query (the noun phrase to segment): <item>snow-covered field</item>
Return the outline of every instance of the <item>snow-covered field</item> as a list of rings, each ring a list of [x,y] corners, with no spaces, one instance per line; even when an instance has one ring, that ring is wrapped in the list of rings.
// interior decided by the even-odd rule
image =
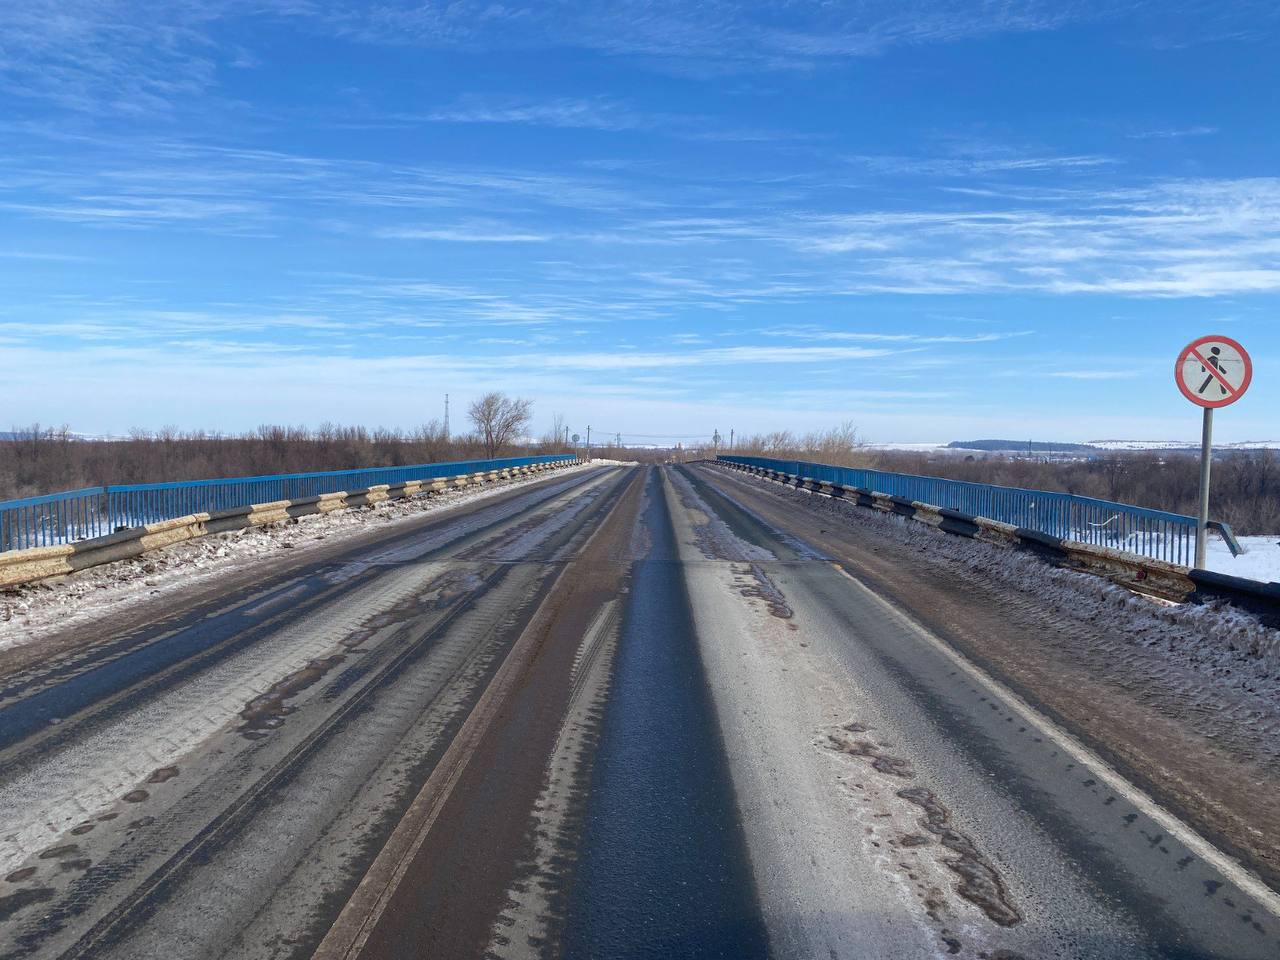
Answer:
[[[1237,538],[1247,551],[1239,557],[1232,557],[1225,542],[1215,536],[1210,536],[1207,544],[1206,565],[1209,570],[1264,582],[1280,582],[1280,533],[1266,536],[1250,536]]]
[[[1122,451],[1199,451],[1200,444],[1198,440],[1142,440],[1104,439],[1078,441],[1098,450]],[[1021,453],[1017,450],[989,451],[968,448],[948,448],[948,441],[932,441],[928,442],[867,442],[865,448],[872,450],[939,453]],[[1280,440],[1253,440],[1215,444],[1215,449],[1221,451],[1227,450],[1236,451],[1243,450],[1280,449]]]
[[[1100,449],[1120,451],[1142,451],[1163,450],[1196,451],[1200,450],[1200,442],[1196,440],[1173,440],[1161,441],[1108,439],[1102,440],[1084,441],[1090,445]],[[1216,450],[1280,449],[1280,440],[1257,440],[1214,444]]]

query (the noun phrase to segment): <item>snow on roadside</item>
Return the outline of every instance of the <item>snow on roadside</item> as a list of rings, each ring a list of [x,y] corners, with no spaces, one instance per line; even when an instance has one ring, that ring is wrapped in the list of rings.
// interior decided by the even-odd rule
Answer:
[[[1230,712],[1237,722],[1255,730],[1280,731],[1280,630],[1269,628],[1251,615],[1224,602],[1176,605],[1140,596],[1097,576],[1051,566],[1025,552],[948,534],[920,522],[801,491],[792,491],[788,496],[815,509],[837,513],[851,523],[868,527],[919,552],[921,563],[945,566],[949,574],[982,583],[999,582],[1013,594],[1034,595],[1036,605],[1055,615],[1059,623],[1098,625],[1076,633],[1095,655],[1100,674],[1144,678],[1181,691],[1198,707],[1215,713]],[[736,475],[746,482],[768,483]]]
[[[1206,568],[1212,571],[1265,582],[1280,582],[1280,533],[1266,536],[1247,536],[1237,538],[1247,552],[1238,557],[1233,557],[1224,540],[1212,534],[1207,541]]]
[[[317,549],[330,538],[348,537],[367,530],[489,498],[516,486],[553,476],[564,476],[590,468],[584,464],[522,479],[453,490],[409,500],[385,501],[372,507],[300,517],[296,521],[211,535],[130,559],[93,567],[54,581],[25,585],[0,592],[0,651],[17,647],[77,624],[88,622],[162,594],[172,593],[226,574],[260,564],[265,566],[284,549],[304,552]],[[616,462],[596,460],[590,466],[610,465]]]

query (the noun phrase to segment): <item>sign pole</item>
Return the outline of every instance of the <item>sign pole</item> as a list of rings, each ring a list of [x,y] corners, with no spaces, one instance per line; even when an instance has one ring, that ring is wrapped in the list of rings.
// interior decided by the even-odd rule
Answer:
[[[1204,569],[1206,563],[1207,531],[1212,451],[1213,407],[1204,407],[1203,419],[1199,494],[1199,509],[1196,533],[1195,568]]]
[[[1206,569],[1206,556],[1212,453],[1213,409],[1235,403],[1247,391],[1252,379],[1252,361],[1244,347],[1233,339],[1219,335],[1201,337],[1184,347],[1175,365],[1175,382],[1186,399],[1203,408],[1203,418],[1198,512],[1197,516],[1194,566],[1199,569]]]

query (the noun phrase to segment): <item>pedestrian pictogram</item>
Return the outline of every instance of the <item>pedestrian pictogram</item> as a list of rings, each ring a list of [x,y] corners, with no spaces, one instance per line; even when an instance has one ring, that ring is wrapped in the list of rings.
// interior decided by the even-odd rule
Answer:
[[[1199,501],[1195,557],[1195,566],[1201,570],[1205,568],[1212,458],[1213,410],[1235,402],[1245,393],[1252,379],[1252,362],[1247,352],[1236,340],[1220,335],[1200,337],[1186,346],[1180,353],[1175,367],[1175,379],[1181,393],[1193,403],[1203,408]]]
[[[1217,335],[1199,338],[1184,348],[1179,357],[1175,370],[1176,382],[1183,395],[1197,405],[1208,408],[1224,407],[1238,400],[1248,388],[1252,377],[1252,365],[1249,355],[1239,343],[1228,337]]]

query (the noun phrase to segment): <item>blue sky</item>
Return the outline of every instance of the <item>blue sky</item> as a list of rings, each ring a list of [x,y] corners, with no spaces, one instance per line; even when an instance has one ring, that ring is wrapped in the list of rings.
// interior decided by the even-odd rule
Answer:
[[[1221,440],[1280,439],[1280,16],[1273,2],[634,3],[347,3],[340,0],[29,0],[0,6],[0,427],[40,420],[94,433],[167,425],[239,431],[264,422],[417,425],[491,387],[535,398],[539,431],[560,411],[574,428],[637,436],[818,429],[850,419],[873,442],[984,437],[1194,439],[1200,421],[1171,380],[1177,349],[1199,334],[1226,333],[1252,349],[1256,374],[1250,393],[1216,421]]]

